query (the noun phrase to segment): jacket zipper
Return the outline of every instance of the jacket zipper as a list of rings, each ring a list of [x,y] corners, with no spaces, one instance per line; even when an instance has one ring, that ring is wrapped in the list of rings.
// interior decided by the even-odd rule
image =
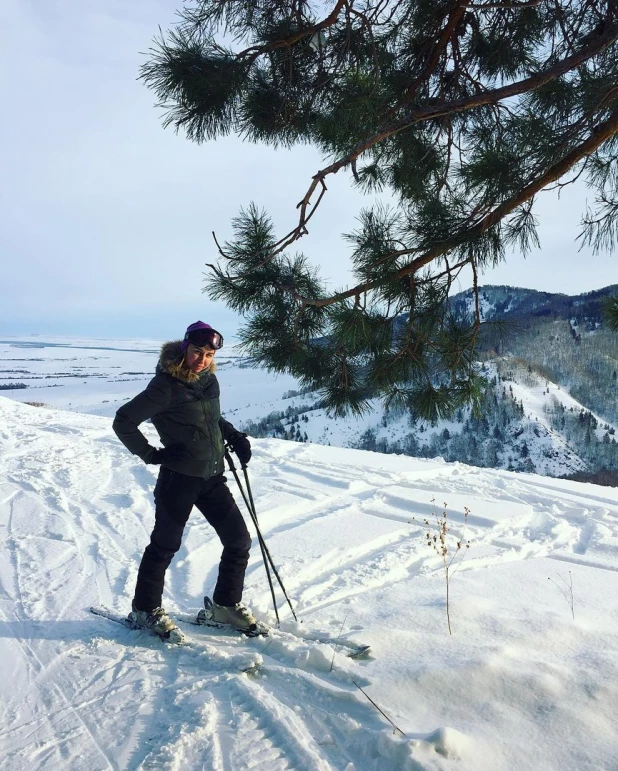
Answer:
[[[212,431],[208,432],[206,429],[208,425],[208,419],[207,412],[205,406],[205,401],[202,397],[200,401],[202,408],[204,418],[204,422],[205,432],[208,437],[210,444],[211,466],[209,470],[212,476],[217,469],[217,460],[215,457],[215,445],[212,434]]]

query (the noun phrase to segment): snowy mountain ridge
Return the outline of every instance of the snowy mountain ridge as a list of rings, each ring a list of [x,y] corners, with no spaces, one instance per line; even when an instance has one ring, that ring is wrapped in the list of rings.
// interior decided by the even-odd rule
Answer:
[[[618,283],[593,291],[576,295],[568,295],[560,293],[552,293],[518,287],[502,285],[484,285],[479,288],[479,312],[482,321],[524,319],[549,317],[554,318],[595,321],[602,322],[602,303],[605,298],[618,294]],[[469,289],[454,295],[450,298],[451,306],[456,314],[474,316],[475,302],[473,290]]]

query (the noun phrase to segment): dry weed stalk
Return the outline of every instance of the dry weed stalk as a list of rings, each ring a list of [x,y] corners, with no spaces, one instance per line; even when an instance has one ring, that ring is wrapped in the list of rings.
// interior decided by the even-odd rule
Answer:
[[[575,619],[574,610],[574,604],[573,581],[571,572],[569,569],[569,583],[560,573],[558,576],[564,584],[564,588],[550,577],[547,579],[550,581],[557,587],[569,605],[571,610],[573,620]]]
[[[449,537],[450,528],[447,511],[447,502],[443,504],[442,512],[439,516],[435,509],[435,497],[430,501],[434,506],[433,514],[434,522],[426,518],[424,522],[427,528],[426,534],[427,545],[433,549],[440,558],[444,568],[446,587],[446,612],[449,634],[452,634],[450,615],[450,580],[461,564],[466,554],[466,550],[470,548],[470,541],[465,539],[468,520],[470,510],[464,506],[464,526],[460,537],[453,535]],[[454,541],[454,545],[450,546],[450,541]]]

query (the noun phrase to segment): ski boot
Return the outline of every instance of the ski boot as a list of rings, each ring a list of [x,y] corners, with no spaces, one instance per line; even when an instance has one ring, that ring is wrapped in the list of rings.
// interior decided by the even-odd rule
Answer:
[[[268,634],[268,627],[262,623],[257,621],[249,608],[241,602],[231,606],[225,606],[215,603],[208,597],[204,597],[204,608],[199,611],[196,623],[220,628],[231,627],[250,637]]]
[[[149,611],[142,611],[138,610],[133,606],[132,610],[128,617],[128,621],[136,627],[146,629],[156,634],[171,643],[180,645],[185,642],[185,636],[170,617],[166,613],[164,609],[160,607]]]

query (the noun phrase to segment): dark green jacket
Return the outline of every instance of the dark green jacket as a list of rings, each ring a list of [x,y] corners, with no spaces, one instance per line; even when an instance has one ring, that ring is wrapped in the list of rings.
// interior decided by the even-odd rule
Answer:
[[[154,449],[137,426],[150,418],[157,431],[164,447],[174,447],[178,457],[164,465],[170,469],[191,476],[209,478],[224,471],[224,438],[228,438],[236,429],[220,416],[219,385],[216,377],[210,370],[198,375],[182,366],[183,355],[180,349],[180,340],[163,345],[155,376],[146,389],[118,410],[113,423],[113,429],[120,440],[133,454],[148,462]]]

